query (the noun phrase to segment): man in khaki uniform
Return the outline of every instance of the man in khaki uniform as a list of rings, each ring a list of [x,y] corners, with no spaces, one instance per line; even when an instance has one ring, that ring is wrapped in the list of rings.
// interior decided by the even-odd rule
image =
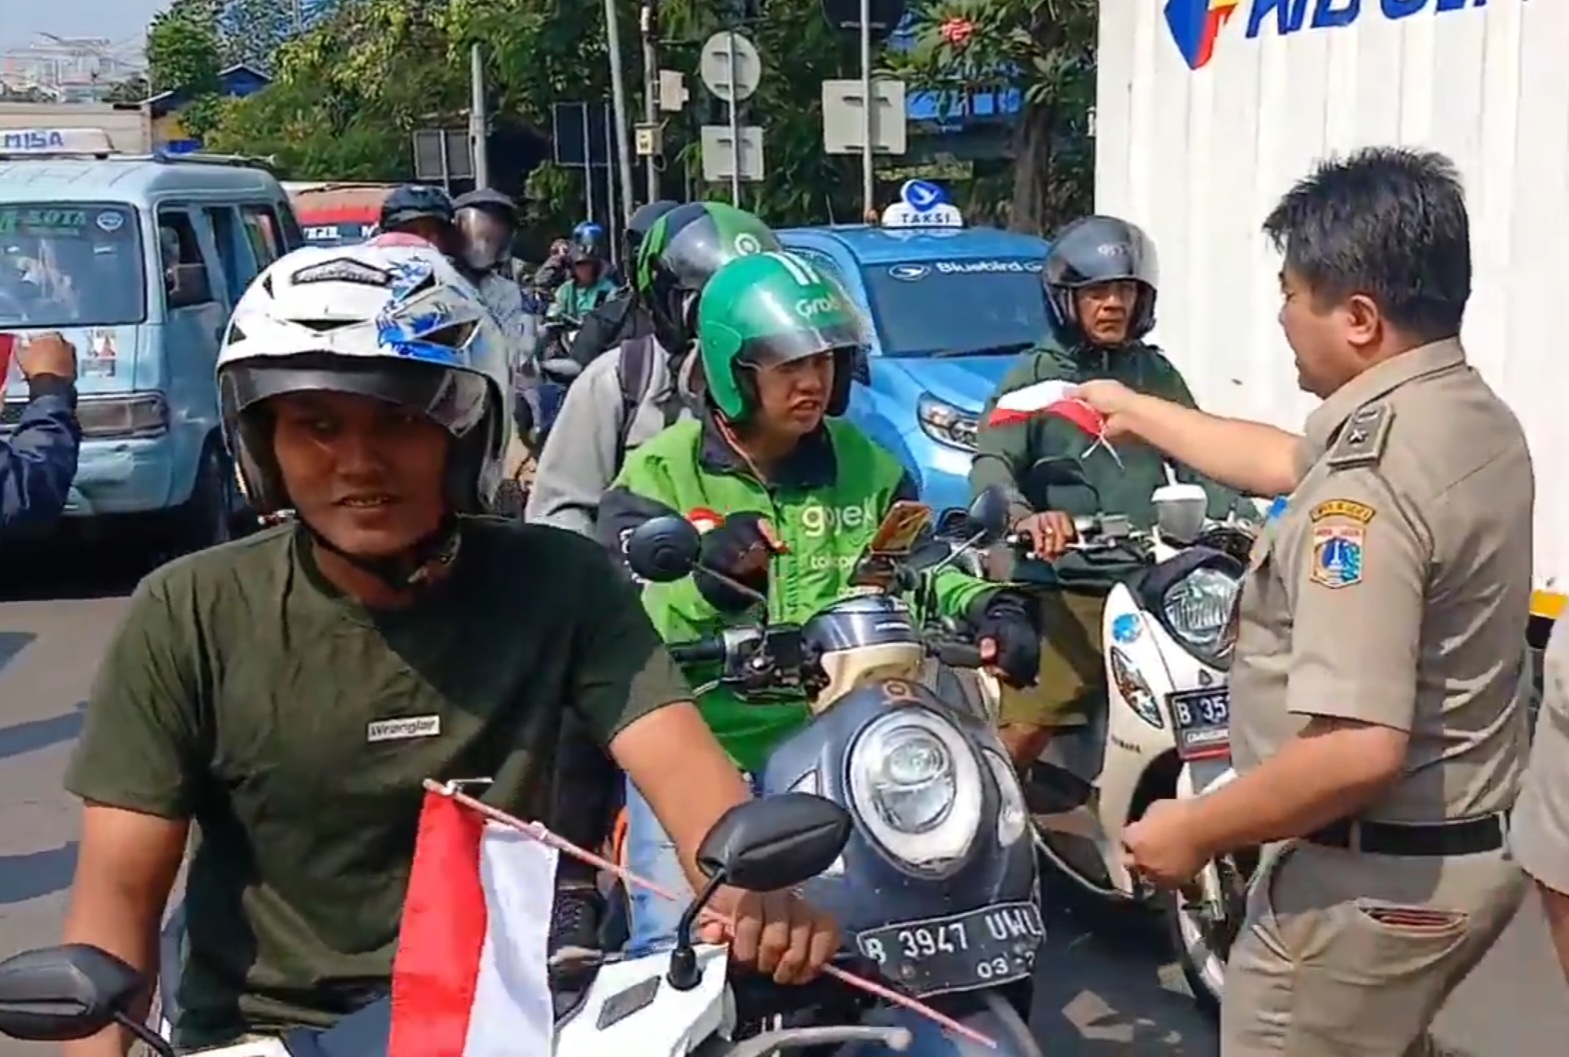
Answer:
[[[1281,320],[1305,389],[1324,399],[1300,438],[1258,423],[1219,419],[1097,382],[1078,391],[1108,416],[1113,433],[1134,434],[1201,472],[1252,494],[1290,493],[1287,505],[1258,540],[1241,593],[1232,673],[1234,782],[1197,800],[1159,802],[1124,835],[1129,867],[1167,887],[1183,886],[1210,858],[1247,846],[1272,845],[1231,955],[1222,1016],[1222,1057],[1400,1057],[1428,1052],[1427,1027],[1449,993],[1486,952],[1518,908],[1526,883],[1505,847],[1507,813],[1514,804],[1527,751],[1526,656],[1534,482],[1524,436],[1512,413],[1467,364],[1457,337],[1471,286],[1468,227],[1462,192],[1450,162],[1434,154],[1375,148],[1323,166],[1289,193],[1264,224],[1284,255]]]
[[[1569,619],[1560,616],[1554,627],[1544,657],[1543,695],[1530,761],[1512,823],[1511,845],[1521,865],[1537,882],[1564,975],[1569,982]]]

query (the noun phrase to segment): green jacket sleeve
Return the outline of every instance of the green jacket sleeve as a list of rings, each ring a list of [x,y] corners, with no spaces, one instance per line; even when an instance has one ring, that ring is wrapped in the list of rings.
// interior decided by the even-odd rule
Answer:
[[[1233,513],[1248,520],[1257,520],[1258,514],[1255,506],[1245,497],[1233,490],[1201,475],[1184,465],[1176,466],[1177,477],[1181,482],[1200,484],[1209,496],[1207,513],[1211,518],[1222,519]],[[1162,353],[1152,352],[1159,364],[1161,380],[1154,393],[1182,406],[1198,410],[1198,405],[1180,372]]]
[[[682,516],[675,506],[676,496],[661,462],[651,452],[633,451],[600,505],[597,527],[599,538],[633,580],[638,580],[626,563],[625,545],[632,532],[645,521],[658,516]],[[711,634],[736,621],[737,614],[724,614],[704,598],[691,575],[669,583],[641,583],[644,609],[666,644],[690,641]]]
[[[1018,516],[1029,513],[1032,508],[1023,490],[1024,475],[1042,454],[1034,450],[1038,441],[1036,423],[1024,421],[990,424],[999,400],[1007,394],[1043,381],[1070,380],[1069,365],[1051,349],[1041,349],[1017,365],[1004,379],[983,410],[978,429],[976,453],[969,476],[972,497],[989,487],[1000,487],[1008,494]]]

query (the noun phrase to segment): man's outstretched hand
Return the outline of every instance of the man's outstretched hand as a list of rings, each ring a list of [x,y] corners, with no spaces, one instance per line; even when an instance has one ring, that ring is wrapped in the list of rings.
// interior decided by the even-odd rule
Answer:
[[[1091,406],[1104,417],[1104,438],[1110,441],[1125,437],[1137,435],[1131,424],[1130,408],[1139,399],[1139,395],[1122,383],[1111,379],[1096,379],[1083,384],[1067,394],[1070,399],[1077,399]]]

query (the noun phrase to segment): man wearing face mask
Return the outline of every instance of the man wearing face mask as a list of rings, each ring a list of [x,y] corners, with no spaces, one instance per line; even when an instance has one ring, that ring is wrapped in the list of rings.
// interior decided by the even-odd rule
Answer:
[[[1121,513],[1143,529],[1154,524],[1153,491],[1167,483],[1168,463],[1153,449],[1134,443],[1109,447],[1061,417],[998,409],[1000,400],[1030,408],[1029,389],[1039,387],[1041,412],[1058,398],[1062,385],[1113,377],[1131,388],[1192,407],[1195,401],[1179,371],[1156,347],[1143,340],[1153,327],[1159,273],[1153,244],[1139,226],[1112,216],[1089,216],[1070,223],[1054,239],[1041,273],[1053,332],[1006,377],[983,414],[970,480],[973,492],[997,485],[1011,496],[1015,531],[1029,533],[1034,558],[1016,576],[1004,568],[1003,575],[1040,585],[1041,625],[1046,636],[1037,686],[1021,690],[1003,688],[1000,735],[1018,767],[1025,769],[1042,753],[1055,730],[1083,725],[1086,710],[1104,695],[1101,626],[1106,594],[1134,569],[1097,561],[1092,565],[1065,548],[1074,540],[1074,516]],[[1171,465],[1177,479],[1204,484],[1211,497],[1210,516],[1224,517],[1238,503],[1236,494],[1201,479],[1181,465]]]

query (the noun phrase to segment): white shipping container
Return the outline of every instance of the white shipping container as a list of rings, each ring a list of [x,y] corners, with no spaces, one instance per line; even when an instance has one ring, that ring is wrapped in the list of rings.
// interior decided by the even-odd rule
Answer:
[[[1154,337],[1181,368],[1205,409],[1299,429],[1316,400],[1298,390],[1292,358],[1277,324],[1279,257],[1259,227],[1280,196],[1320,159],[1370,145],[1408,145],[1440,150],[1454,160],[1464,179],[1470,215],[1475,279],[1463,334],[1470,361],[1521,416],[1538,473],[1533,612],[1556,618],[1569,588],[1569,491],[1557,487],[1569,473],[1569,349],[1561,335],[1569,304],[1569,0],[1104,0],[1100,8],[1096,172],[1096,209],[1133,220],[1148,229],[1161,255],[1159,322]]]

